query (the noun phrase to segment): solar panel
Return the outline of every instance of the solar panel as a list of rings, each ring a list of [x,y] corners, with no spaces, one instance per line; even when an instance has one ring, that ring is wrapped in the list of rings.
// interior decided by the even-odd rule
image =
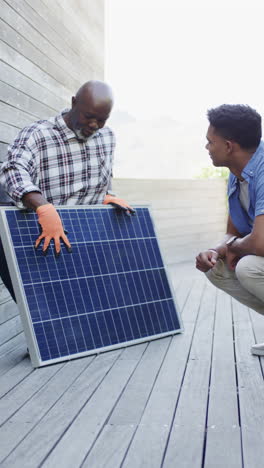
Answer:
[[[62,245],[62,254],[56,259],[52,248],[45,257],[40,248],[36,251],[33,246],[39,234],[39,227],[36,213],[21,211],[15,208],[4,208],[0,209],[1,235],[4,246],[32,362],[35,367],[142,342],[182,331],[182,325],[168,275],[165,269],[149,208],[145,206],[138,206],[136,216],[129,217],[111,207],[95,206],[77,206],[73,207],[57,207],[73,249],[70,255]]]

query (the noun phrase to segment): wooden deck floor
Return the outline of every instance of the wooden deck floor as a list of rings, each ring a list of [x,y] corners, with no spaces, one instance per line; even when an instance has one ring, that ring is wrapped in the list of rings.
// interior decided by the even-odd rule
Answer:
[[[78,467],[103,468],[161,468],[264,468],[264,401],[263,360],[250,355],[250,345],[256,341],[264,341],[264,319],[213,287],[191,265],[183,264],[172,270],[177,299],[181,307],[185,330],[183,334],[119,350],[34,370],[26,353],[26,346],[16,307],[3,289],[0,296],[0,453],[0,467],[18,467],[73,468]]]

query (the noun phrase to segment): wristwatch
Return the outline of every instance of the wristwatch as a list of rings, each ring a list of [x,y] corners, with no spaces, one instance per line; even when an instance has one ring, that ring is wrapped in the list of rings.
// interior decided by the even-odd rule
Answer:
[[[231,238],[226,241],[226,244],[229,248],[236,240],[237,238],[238,240],[238,236],[232,236]]]

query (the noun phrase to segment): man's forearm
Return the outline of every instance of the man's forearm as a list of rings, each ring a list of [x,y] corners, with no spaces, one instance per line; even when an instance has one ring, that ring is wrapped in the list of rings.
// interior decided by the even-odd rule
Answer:
[[[215,250],[219,255],[219,256],[224,258],[226,255],[227,248],[226,243],[228,240],[229,239],[235,235],[232,233],[226,233],[221,243],[217,244],[216,246],[211,248],[211,250]]]
[[[29,192],[22,197],[22,201],[25,207],[29,209],[31,209],[35,211],[39,206],[47,204],[48,202],[42,195],[41,193],[37,192]]]
[[[226,256],[227,248],[226,243],[231,237],[235,236],[240,237],[241,235],[236,228],[233,223],[230,216],[229,214],[227,222],[227,226],[226,233],[222,242],[212,249],[215,250],[219,255],[219,256],[224,258]]]
[[[236,241],[229,247],[230,251],[240,257],[242,257],[246,255],[253,255],[264,256],[264,246],[259,246],[259,244],[256,240],[255,236],[252,233],[242,238],[236,239]]]

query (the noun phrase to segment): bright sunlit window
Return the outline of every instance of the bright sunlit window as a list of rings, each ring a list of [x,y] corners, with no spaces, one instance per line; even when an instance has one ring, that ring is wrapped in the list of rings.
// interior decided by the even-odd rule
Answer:
[[[205,149],[207,125],[206,109],[225,103],[239,103],[248,104],[264,115],[263,21],[264,11],[260,1],[226,0],[219,1],[149,0],[106,0],[106,80],[112,85],[115,95],[115,107],[110,123],[116,134],[118,143],[116,152],[115,177],[140,178],[192,178],[197,176],[203,168],[211,164]]]

